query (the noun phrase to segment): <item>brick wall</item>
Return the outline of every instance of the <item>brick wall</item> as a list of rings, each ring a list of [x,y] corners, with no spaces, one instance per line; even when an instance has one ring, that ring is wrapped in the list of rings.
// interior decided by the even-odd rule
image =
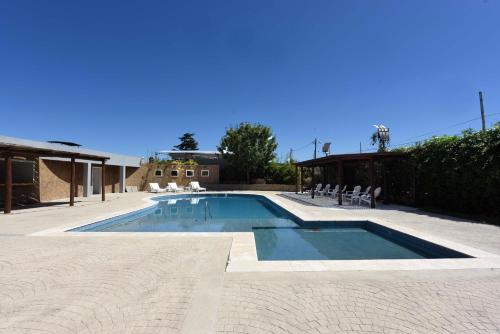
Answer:
[[[146,174],[146,187],[148,183],[158,183],[162,187],[166,187],[169,182],[176,182],[178,186],[188,186],[190,181],[198,181],[202,187],[209,185],[219,183],[219,165],[198,165],[192,166],[184,165],[180,166],[176,164],[149,164],[147,173]],[[193,177],[186,177],[186,170],[193,170],[194,172]],[[155,174],[156,170],[162,170],[162,176],[156,176]],[[202,171],[208,170],[208,176],[202,176]],[[177,170],[177,177],[172,176],[172,171]]]

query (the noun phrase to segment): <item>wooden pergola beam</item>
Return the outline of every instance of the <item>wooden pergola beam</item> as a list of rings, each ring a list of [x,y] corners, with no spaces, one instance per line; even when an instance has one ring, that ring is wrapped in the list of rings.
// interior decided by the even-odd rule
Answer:
[[[12,200],[12,187],[13,189],[12,182],[12,157],[10,156],[6,156],[4,161],[5,165],[5,176],[4,209],[4,214],[7,214],[11,212]]]
[[[103,159],[101,164],[101,189],[102,201],[105,201],[105,160]]]
[[[4,213],[7,214],[11,212],[12,206],[12,192],[13,188],[12,175],[12,157],[37,158],[45,157],[70,158],[70,206],[74,206],[74,199],[76,191],[75,171],[76,167],[75,159],[95,161],[101,161],[102,165],[102,201],[105,201],[105,194],[104,171],[105,161],[109,159],[109,157],[103,156],[68,152],[62,151],[57,151],[41,148],[39,149],[35,148],[31,149],[14,145],[0,145],[0,157],[5,158],[5,179],[4,202]]]
[[[70,206],[74,206],[75,188],[75,171],[76,167],[75,158],[73,157],[71,158],[70,169]]]

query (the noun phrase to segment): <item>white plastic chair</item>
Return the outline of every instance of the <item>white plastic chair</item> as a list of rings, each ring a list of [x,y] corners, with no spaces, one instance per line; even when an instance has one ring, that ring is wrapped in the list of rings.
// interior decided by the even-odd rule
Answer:
[[[365,190],[364,192],[360,192],[357,196],[352,196],[351,199],[351,204],[355,201],[357,200],[359,205],[361,204],[360,202],[361,196],[364,196],[370,194],[371,186],[368,186]]]
[[[371,194],[366,194],[368,195],[362,195],[360,198],[360,205],[364,202],[365,202],[370,205],[371,203]],[[380,196],[381,192],[381,187],[377,187],[374,191],[374,196],[375,200]]]
[[[359,185],[358,185],[354,187],[353,191],[348,191],[344,194],[343,195],[343,200],[349,200],[349,201],[352,205],[352,201],[353,197],[358,197],[361,190],[361,186]]]
[[[327,195],[331,186],[330,184],[327,184],[324,189],[319,191],[318,194],[319,195],[323,196]]]

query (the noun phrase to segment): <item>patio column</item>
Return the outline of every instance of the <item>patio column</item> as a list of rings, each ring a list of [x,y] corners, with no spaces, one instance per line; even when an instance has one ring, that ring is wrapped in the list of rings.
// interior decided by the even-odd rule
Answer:
[[[370,192],[371,201],[370,206],[371,208],[375,208],[376,204],[375,203],[374,190],[375,186],[374,181],[375,183],[374,168],[374,161],[372,157],[369,161],[369,171],[370,187],[371,185]]]
[[[342,200],[343,194],[342,189],[343,191],[343,164],[342,160],[339,160],[338,163],[337,177],[337,181],[339,185],[339,191],[337,192],[338,200],[338,205],[342,205]]]
[[[297,195],[299,187],[298,181],[299,183],[298,174],[298,168],[296,164],[295,166],[295,192]]]
[[[5,182],[4,203],[4,214],[7,214],[11,212],[12,200],[12,158],[9,154],[8,156],[6,156],[4,161],[5,165]]]
[[[92,174],[92,163],[88,162],[87,162],[83,164],[83,188],[84,186],[83,195],[85,197],[90,197],[92,194],[91,176]]]
[[[75,158],[73,157],[71,158],[70,169],[70,206],[74,206],[75,188]]]
[[[102,201],[105,201],[105,160],[102,160],[101,173],[101,189]]]
[[[119,176],[120,180],[119,185],[119,191],[120,193],[124,193],[126,188],[126,166],[119,166]]]

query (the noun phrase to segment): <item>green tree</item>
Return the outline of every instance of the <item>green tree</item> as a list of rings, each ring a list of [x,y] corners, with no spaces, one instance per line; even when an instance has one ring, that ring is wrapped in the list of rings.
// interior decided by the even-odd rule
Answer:
[[[225,134],[221,139],[220,145],[218,149],[223,155],[224,159],[229,167],[234,169],[240,175],[240,179],[245,178],[247,183],[250,183],[251,177],[265,177],[272,161],[275,157],[275,151],[277,147],[277,143],[270,127],[259,124],[242,123],[237,126],[228,128]]]
[[[195,133],[185,133],[178,139],[182,142],[178,145],[174,146],[174,148],[175,148],[182,151],[187,150],[198,150],[198,143],[194,138]]]

